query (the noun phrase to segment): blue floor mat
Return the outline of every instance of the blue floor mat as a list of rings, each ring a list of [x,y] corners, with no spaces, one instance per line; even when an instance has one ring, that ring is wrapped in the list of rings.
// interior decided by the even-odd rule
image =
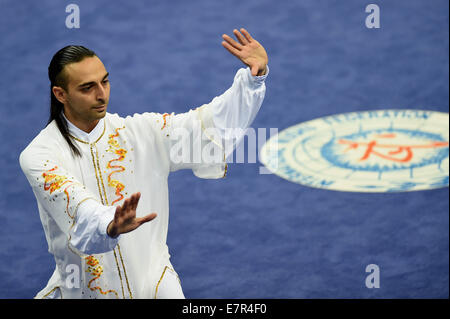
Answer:
[[[46,124],[49,106],[48,64],[55,51],[69,44],[86,45],[97,53],[110,73],[111,93],[109,112],[124,115],[149,111],[181,113],[206,103],[229,88],[235,73],[242,65],[221,46],[221,35],[244,26],[268,50],[270,67],[265,102],[251,127],[284,129],[298,123],[337,113],[383,109],[415,109],[449,112],[449,1],[410,0],[378,1],[381,19],[379,29],[368,29],[365,24],[367,1],[354,0],[224,1],[133,1],[77,0],[81,15],[79,29],[70,29],[65,26],[67,2],[62,1],[0,0],[0,88],[1,133],[5,151],[0,159],[2,165],[0,207],[0,298],[31,298],[45,286],[54,268],[53,258],[48,252],[33,193],[19,166],[18,155]],[[169,177],[170,199],[170,220],[168,242],[173,264],[180,276],[185,295],[189,298],[449,298],[449,188],[406,193],[386,194],[349,193],[308,188],[271,175],[259,175],[260,163],[230,163],[226,179],[201,181],[188,171],[176,172]],[[380,289],[368,289],[365,284],[368,264],[377,264],[380,270]]]

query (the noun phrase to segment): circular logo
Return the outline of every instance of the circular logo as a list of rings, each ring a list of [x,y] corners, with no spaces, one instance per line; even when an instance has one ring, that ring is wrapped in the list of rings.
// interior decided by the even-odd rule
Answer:
[[[449,113],[415,110],[379,110],[372,111],[340,114],[313,120],[289,127],[267,141],[260,151],[260,161],[272,172],[290,181],[312,187],[343,191],[364,192],[393,192],[422,190],[449,186]]]

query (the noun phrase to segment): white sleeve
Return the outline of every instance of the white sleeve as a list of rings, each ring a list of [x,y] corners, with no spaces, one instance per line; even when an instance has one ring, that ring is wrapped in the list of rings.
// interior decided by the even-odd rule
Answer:
[[[265,80],[269,73],[269,67],[267,66],[266,74],[262,76],[252,76],[249,68],[243,68],[238,71],[234,79],[233,84],[224,94],[213,99],[208,105],[213,115],[214,126],[218,129],[220,134],[226,145],[225,154],[227,158],[230,155],[243,136],[246,130],[251,124],[255,118],[262,104],[265,94]]]
[[[96,200],[96,196],[72,175],[63,165],[64,159],[55,154],[54,150],[45,145],[35,144],[26,148],[19,157],[20,166],[32,188],[43,214],[48,214],[54,221],[60,230],[66,237],[69,244],[83,253],[90,254],[111,251],[119,238],[111,239],[106,233],[107,226],[113,218],[115,212],[114,207],[103,206]]]
[[[166,158],[169,163],[169,173],[182,169],[192,169],[194,175],[200,178],[214,179],[225,177],[227,169],[226,157],[233,152],[236,142],[231,145],[227,140],[227,128],[238,129],[243,134],[253,121],[263,101],[265,93],[265,79],[268,75],[260,76],[252,76],[249,69],[240,68],[235,75],[232,86],[221,95],[216,97],[210,102],[184,113],[176,114],[165,114],[151,113],[135,114],[131,117],[127,117],[127,121],[132,121],[137,127],[141,127],[143,132],[149,128],[153,128],[152,140],[157,137],[162,141],[163,149],[157,153]]]
[[[107,233],[107,228],[110,222],[113,220],[116,208],[113,206],[105,206],[94,200],[87,200],[80,205],[77,212],[75,224],[70,233],[70,244],[82,252],[88,254],[95,254],[102,253],[113,250],[117,244],[120,237],[112,238]]]

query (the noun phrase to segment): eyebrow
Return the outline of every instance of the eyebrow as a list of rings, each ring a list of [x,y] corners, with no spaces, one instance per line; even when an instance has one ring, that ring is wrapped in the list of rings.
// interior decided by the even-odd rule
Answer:
[[[79,88],[90,85],[91,85],[96,83],[93,81],[89,82],[83,83],[77,86],[79,87]],[[108,71],[104,77],[103,77],[102,81],[109,76],[109,72]]]

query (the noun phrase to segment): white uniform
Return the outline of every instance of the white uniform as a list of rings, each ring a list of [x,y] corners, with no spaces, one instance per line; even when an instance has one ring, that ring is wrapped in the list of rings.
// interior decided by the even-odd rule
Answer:
[[[225,176],[226,170],[225,154],[219,139],[226,128],[246,128],[250,126],[263,101],[265,90],[265,76],[253,77],[248,68],[237,71],[232,87],[209,103],[183,114],[171,114],[143,113],[123,118],[115,114],[107,114],[89,134],[80,130],[69,122],[69,131],[83,157],[75,157],[57,127],[55,120],[41,131],[20,155],[20,165],[30,184],[36,198],[50,253],[54,255],[56,268],[46,287],[37,294],[37,298],[184,298],[175,270],[170,263],[170,257],[166,241],[168,228],[169,206],[167,177],[170,172],[180,169],[192,169],[194,174],[201,178],[220,178]],[[158,217],[133,231],[112,239],[106,233],[106,228],[113,218],[116,207],[135,192],[142,192],[137,211],[138,218],[156,211]],[[197,154],[206,148],[219,155],[219,161],[212,162]],[[178,149],[190,152],[190,161],[180,162]],[[210,128],[216,128],[220,133],[205,139],[203,133]]]

